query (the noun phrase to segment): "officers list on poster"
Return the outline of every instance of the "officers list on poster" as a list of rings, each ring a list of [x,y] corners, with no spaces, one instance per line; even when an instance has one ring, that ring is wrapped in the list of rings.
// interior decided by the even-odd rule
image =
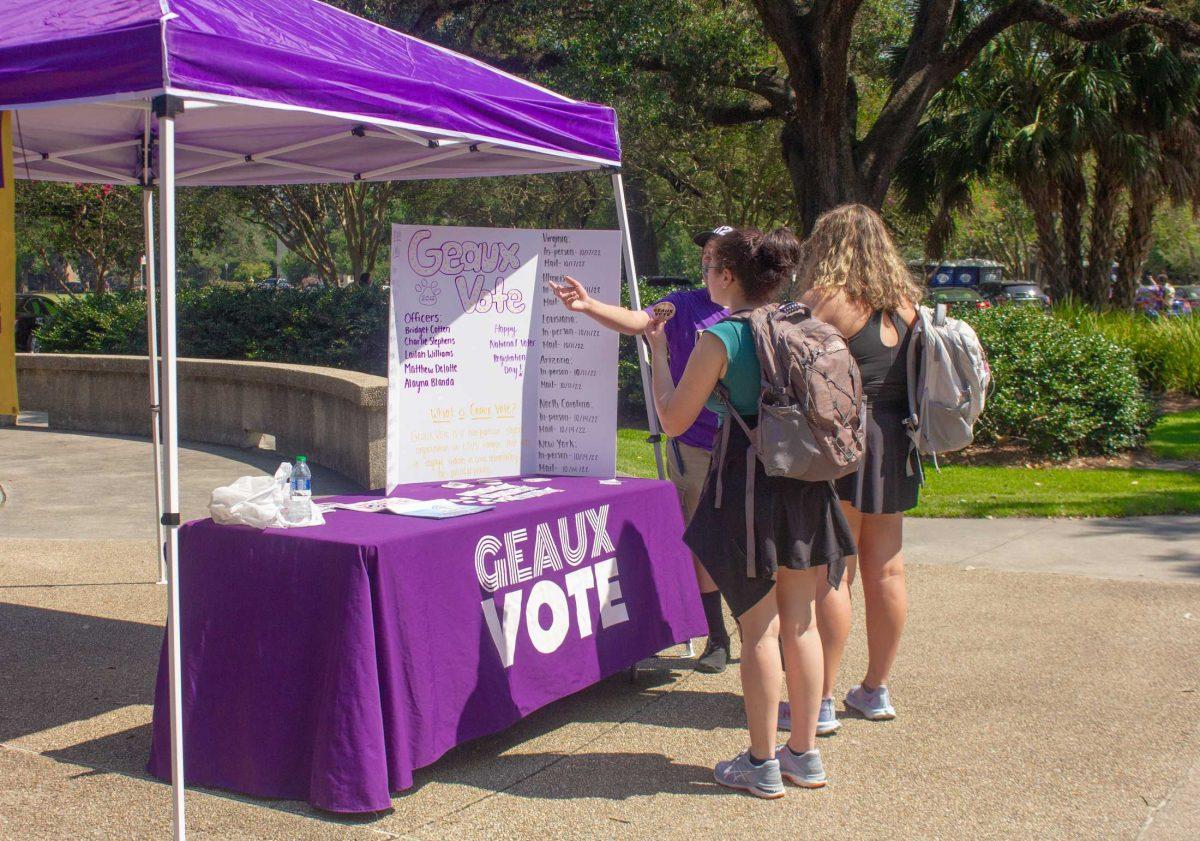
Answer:
[[[611,476],[615,468],[616,382],[617,350],[615,334],[601,329],[585,316],[564,309],[549,286],[569,273],[579,278],[599,300],[613,300],[619,295],[620,235],[609,231],[552,231],[396,226],[393,238],[393,322],[389,366],[389,483],[525,473]]]

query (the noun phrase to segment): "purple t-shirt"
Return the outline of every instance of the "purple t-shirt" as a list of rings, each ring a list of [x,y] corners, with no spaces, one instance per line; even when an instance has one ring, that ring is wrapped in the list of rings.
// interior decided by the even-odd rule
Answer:
[[[706,288],[691,290],[679,290],[671,293],[656,303],[669,302],[675,306],[676,314],[664,327],[669,351],[669,366],[673,382],[678,384],[701,332],[726,316],[727,309],[712,301]],[[718,425],[718,418],[714,413],[703,408],[695,422],[676,439],[683,443],[711,451]],[[653,317],[653,305],[645,309],[646,314]]]

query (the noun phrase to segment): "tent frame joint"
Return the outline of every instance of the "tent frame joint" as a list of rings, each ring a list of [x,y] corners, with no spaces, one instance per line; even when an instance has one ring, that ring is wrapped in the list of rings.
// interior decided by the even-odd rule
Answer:
[[[185,112],[185,101],[183,97],[170,94],[161,94],[154,97],[152,101],[152,111],[154,115],[160,119],[167,118],[173,118]]]

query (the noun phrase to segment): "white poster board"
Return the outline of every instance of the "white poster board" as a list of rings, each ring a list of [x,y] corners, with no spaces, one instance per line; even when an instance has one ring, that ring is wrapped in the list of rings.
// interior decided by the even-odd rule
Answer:
[[[389,333],[388,456],[387,486],[426,481],[536,474],[612,477],[616,459],[617,335],[570,311],[555,299],[548,283],[569,274],[583,282],[596,299],[619,301],[621,243],[619,231],[555,231],[395,225],[393,229]]]

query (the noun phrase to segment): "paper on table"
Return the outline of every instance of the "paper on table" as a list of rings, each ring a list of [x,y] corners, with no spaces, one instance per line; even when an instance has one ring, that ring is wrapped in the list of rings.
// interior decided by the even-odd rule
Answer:
[[[387,499],[383,498],[377,498],[354,503],[342,503],[336,502],[320,503],[317,507],[323,512],[327,512],[338,509],[348,510],[371,513],[381,511],[387,509]]]
[[[387,500],[386,510],[397,515],[437,519],[449,518],[478,513],[492,509],[492,505],[464,504],[448,499],[439,499],[423,501],[396,498]]]

